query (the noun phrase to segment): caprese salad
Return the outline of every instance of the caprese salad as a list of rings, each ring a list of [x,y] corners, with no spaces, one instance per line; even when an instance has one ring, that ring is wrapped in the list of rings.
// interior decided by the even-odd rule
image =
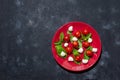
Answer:
[[[82,30],[76,30],[73,34],[74,28],[74,26],[69,26],[66,32],[66,33],[61,32],[59,36],[59,37],[58,41],[55,42],[54,45],[55,43],[55,48],[57,52],[58,56],[60,56],[62,58],[68,58],[66,59],[70,62],[73,62],[77,64],[84,63],[82,64],[86,64],[88,63],[90,58],[92,58],[95,53],[97,53],[98,49],[99,48],[93,47],[91,45],[93,41],[92,37],[92,33],[86,29]]]

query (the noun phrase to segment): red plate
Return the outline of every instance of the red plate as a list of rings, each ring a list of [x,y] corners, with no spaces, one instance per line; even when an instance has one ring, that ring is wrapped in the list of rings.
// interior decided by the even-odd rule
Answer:
[[[53,38],[52,43],[52,49],[53,55],[58,64],[62,66],[64,68],[71,71],[83,71],[90,68],[91,67],[96,63],[100,56],[101,52],[101,41],[99,36],[95,29],[88,24],[87,24],[83,22],[70,22],[60,27],[56,32]],[[77,30],[79,30],[84,31],[82,30],[87,29],[91,34],[92,32],[92,36],[93,42],[92,41],[91,46],[98,48],[97,54],[96,52],[93,57],[88,60],[90,61],[86,64],[80,63],[82,64],[77,64],[73,62],[68,62],[68,58],[66,58],[64,59],[58,56],[56,51],[54,43],[59,40],[59,36],[62,31],[65,35],[66,34],[69,26],[73,26],[73,32]]]

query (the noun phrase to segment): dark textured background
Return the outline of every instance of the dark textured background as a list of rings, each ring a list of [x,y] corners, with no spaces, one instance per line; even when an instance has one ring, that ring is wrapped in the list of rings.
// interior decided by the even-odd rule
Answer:
[[[120,80],[120,46],[120,0],[0,0],[0,80]],[[96,66],[92,69],[88,71],[80,73],[75,73],[69,72],[60,67],[55,61],[52,55],[51,48],[51,41],[53,36],[55,32],[60,26],[69,21],[83,21],[88,23],[94,27],[98,32],[101,38],[103,51],[100,59]]]

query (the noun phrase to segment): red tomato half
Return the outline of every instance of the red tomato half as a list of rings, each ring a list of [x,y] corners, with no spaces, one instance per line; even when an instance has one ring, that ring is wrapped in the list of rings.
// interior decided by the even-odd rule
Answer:
[[[71,54],[73,49],[71,49],[73,48],[68,46],[66,49],[67,54]]]
[[[86,41],[85,41],[83,42],[82,43],[83,47],[87,48],[88,47],[91,45]]]
[[[92,51],[91,50],[87,50],[86,52],[87,56],[92,57],[93,55]]]
[[[75,56],[75,61],[80,62],[82,60],[81,56]]]
[[[79,45],[77,41],[73,41],[75,42],[72,42],[72,44],[74,48],[78,48]]]
[[[81,35],[80,31],[76,31],[74,35],[75,35],[78,39]]]
[[[86,29],[84,29],[83,32],[84,36],[85,35],[89,34],[88,30]]]
[[[70,36],[69,35],[65,35],[64,40],[65,42],[69,42],[70,40]]]

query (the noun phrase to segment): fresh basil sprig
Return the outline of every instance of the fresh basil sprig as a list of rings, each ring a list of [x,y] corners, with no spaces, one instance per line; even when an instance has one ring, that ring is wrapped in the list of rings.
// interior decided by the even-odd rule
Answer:
[[[73,55],[75,56],[79,55],[78,51],[75,49],[73,49]]]
[[[79,48],[82,48],[82,44],[80,40],[78,40]]]
[[[63,41],[64,37],[64,33],[62,31],[60,34],[60,38],[59,36],[61,43]]]
[[[61,57],[64,57],[60,55],[62,51],[65,52],[66,52],[62,46],[63,45],[56,45],[55,47],[58,55]],[[66,55],[67,55],[67,54],[66,53]],[[66,56],[65,55],[65,57],[66,57]]]
[[[82,62],[77,62],[75,59],[74,61],[76,64],[80,64]]]
[[[91,33],[87,34],[86,36],[82,34],[81,35],[82,39],[86,41],[87,40],[91,37]]]
[[[59,41],[54,43],[56,45],[61,45],[63,41],[64,37],[64,33],[62,32],[61,32],[59,37]]]
[[[86,50],[84,53],[84,59],[90,60],[89,59],[89,58],[86,54]]]
[[[71,34],[71,32],[69,31],[67,31],[67,34]]]

